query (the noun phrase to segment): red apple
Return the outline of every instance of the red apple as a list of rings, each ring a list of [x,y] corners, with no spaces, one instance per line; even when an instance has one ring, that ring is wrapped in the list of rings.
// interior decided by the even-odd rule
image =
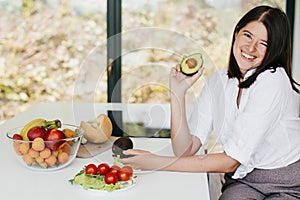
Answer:
[[[41,137],[39,138],[43,138],[46,132],[44,128],[39,126],[37,126],[32,128],[28,131],[27,136],[30,141],[32,141],[36,138]]]
[[[53,129],[48,130],[45,135],[44,138],[44,139],[46,142],[46,146],[52,150],[56,150],[64,141],[58,141],[64,139],[65,139],[65,134],[61,131],[57,129],[53,128]]]

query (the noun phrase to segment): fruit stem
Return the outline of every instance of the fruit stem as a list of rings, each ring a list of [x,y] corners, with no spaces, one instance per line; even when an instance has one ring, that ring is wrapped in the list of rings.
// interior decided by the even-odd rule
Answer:
[[[45,129],[60,128],[61,126],[62,125],[60,120],[59,119],[55,119],[57,120],[46,121]]]

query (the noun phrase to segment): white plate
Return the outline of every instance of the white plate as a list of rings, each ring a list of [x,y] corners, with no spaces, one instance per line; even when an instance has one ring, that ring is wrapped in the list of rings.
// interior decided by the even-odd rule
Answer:
[[[136,185],[137,181],[137,176],[133,175],[129,181],[121,182],[121,183],[123,186],[123,188],[116,190],[110,192],[106,190],[88,189],[90,191],[96,192],[99,193],[109,193],[107,194],[111,193],[122,192],[127,190],[130,189]]]

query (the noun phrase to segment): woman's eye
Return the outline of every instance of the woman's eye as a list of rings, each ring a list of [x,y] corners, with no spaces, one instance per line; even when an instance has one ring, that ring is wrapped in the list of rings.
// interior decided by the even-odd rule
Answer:
[[[248,33],[244,33],[244,36],[251,39],[251,35]]]
[[[264,42],[260,43],[260,44],[266,47],[268,47],[268,44]]]

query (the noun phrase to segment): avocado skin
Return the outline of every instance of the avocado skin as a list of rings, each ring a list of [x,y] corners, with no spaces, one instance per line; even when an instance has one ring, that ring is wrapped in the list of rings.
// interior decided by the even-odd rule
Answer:
[[[119,155],[121,159],[122,158],[126,158],[134,156],[132,155],[127,155],[123,154],[123,151],[128,149],[132,149],[133,147],[133,143],[131,139],[127,137],[122,137],[118,138],[113,144],[112,147],[112,151],[114,155],[115,156]]]
[[[198,72],[200,68],[196,71],[193,73],[186,73],[181,69],[183,68],[180,68],[182,73],[187,76],[192,76]]]

